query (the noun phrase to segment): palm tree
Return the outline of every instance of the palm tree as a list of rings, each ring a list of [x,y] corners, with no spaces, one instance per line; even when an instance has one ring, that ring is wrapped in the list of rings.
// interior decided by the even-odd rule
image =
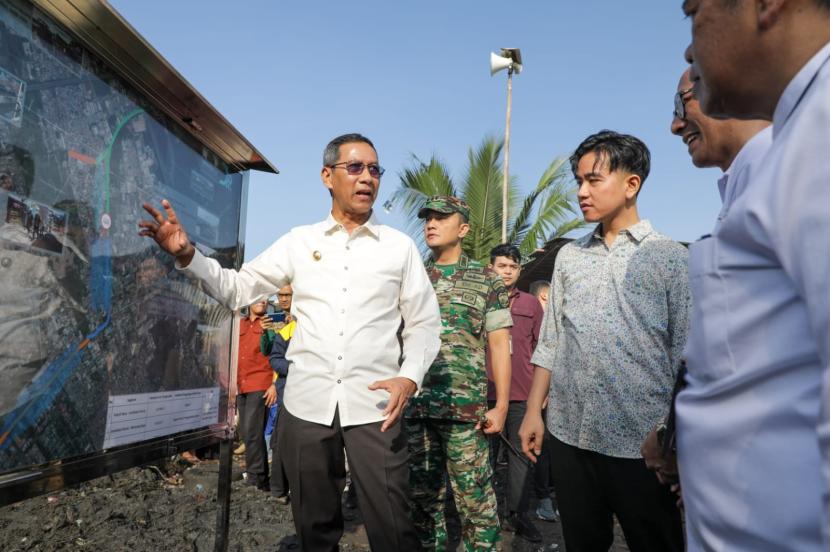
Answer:
[[[434,195],[452,195],[464,199],[470,207],[470,230],[463,244],[464,252],[471,258],[488,264],[491,249],[501,243],[502,197],[501,188],[503,179],[501,161],[502,141],[486,136],[479,147],[468,151],[468,166],[460,188],[454,184],[445,165],[433,155],[427,163],[413,155],[413,163],[400,174],[400,185],[391,198],[391,203],[398,203],[408,218],[407,230],[425,254],[428,250],[423,238],[423,222],[416,217],[427,198]],[[584,222],[576,216],[570,172],[566,157],[555,158],[542,175],[533,191],[521,199],[514,177],[510,180],[508,194],[508,242],[517,245],[525,258],[546,242],[583,226]]]

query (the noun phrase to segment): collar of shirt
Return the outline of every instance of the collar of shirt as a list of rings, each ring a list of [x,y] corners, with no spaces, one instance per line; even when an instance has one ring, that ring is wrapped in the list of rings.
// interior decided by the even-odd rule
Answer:
[[[791,115],[823,66],[830,58],[830,43],[828,43],[811,58],[788,84],[780,98],[773,116],[773,137],[777,137]]]
[[[251,331],[257,334],[262,334],[263,330],[261,326],[258,318],[251,322],[250,317],[246,316],[240,319],[240,334],[248,333],[246,332]]]
[[[620,234],[627,234],[637,242],[640,243],[643,239],[654,231],[650,223],[647,219],[642,219],[637,223],[620,231]],[[594,240],[598,240],[604,243],[604,239],[602,233],[602,225],[598,224],[591,236]]]
[[[468,268],[470,261],[469,257],[464,253],[462,253],[458,260],[455,264],[457,268],[461,270]],[[435,268],[435,259],[431,254],[425,265],[427,272]]]
[[[369,218],[365,223],[354,230],[351,235],[356,236],[365,231],[367,232],[376,239],[380,239],[380,225],[373,211]],[[337,231],[346,231],[344,226],[334,218],[330,212],[325,221],[321,222],[320,227],[325,234],[330,234]]]
[[[743,190],[736,189],[738,183],[736,180],[741,172],[747,167],[758,162],[767,152],[772,140],[772,131],[771,126],[763,129],[745,143],[722,176],[718,180],[718,187],[723,206],[719,219],[724,217],[728,208]]]

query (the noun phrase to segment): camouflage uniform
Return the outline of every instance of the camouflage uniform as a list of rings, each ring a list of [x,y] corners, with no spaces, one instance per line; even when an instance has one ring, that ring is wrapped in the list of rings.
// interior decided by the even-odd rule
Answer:
[[[446,488],[445,469],[448,474],[462,521],[462,533],[465,551],[494,550],[499,539],[499,524],[486,438],[475,426],[483,417],[487,409],[487,383],[484,342],[485,332],[512,326],[508,295],[501,278],[490,270],[462,255],[458,263],[450,267],[436,266],[431,260],[426,267],[437,295],[442,317],[441,349],[425,377],[419,395],[411,399],[405,416],[410,456],[410,480],[413,520],[424,550],[445,551],[447,537],[444,515]]]

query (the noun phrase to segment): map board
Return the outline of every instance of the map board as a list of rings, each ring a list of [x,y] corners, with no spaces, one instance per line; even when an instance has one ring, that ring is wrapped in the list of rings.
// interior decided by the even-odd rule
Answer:
[[[137,222],[146,216],[140,204],[170,199],[199,249],[228,268],[236,265],[240,255],[240,222],[246,175],[232,169],[124,82],[48,17],[23,0],[0,0],[0,382],[0,475],[26,467],[89,454],[174,433],[226,423],[230,364],[233,316],[175,270],[171,259],[160,253],[153,242],[137,235]]]

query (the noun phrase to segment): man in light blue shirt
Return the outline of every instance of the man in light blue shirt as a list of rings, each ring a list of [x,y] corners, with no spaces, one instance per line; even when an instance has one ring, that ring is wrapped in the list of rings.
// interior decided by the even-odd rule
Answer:
[[[723,205],[712,234],[706,235],[690,246],[690,269],[697,272],[694,262],[701,257],[701,252],[715,243],[721,221],[727,217],[731,206],[744,190],[751,179],[752,171],[763,158],[772,143],[772,130],[768,121],[759,119],[742,120],[732,119],[715,119],[704,114],[695,95],[688,68],[680,78],[674,100],[675,107],[671,124],[671,132],[682,139],[695,166],[699,168],[719,167],[724,173],[718,181],[718,188]],[[704,306],[711,308],[712,302],[721,298],[718,294],[719,280],[716,274],[708,274],[691,282],[694,309],[691,319],[690,339],[701,340],[706,335]],[[647,466],[656,471],[659,479],[666,483],[677,481],[676,459],[657,437],[659,431],[655,430],[647,438],[641,450]],[[690,345],[687,341],[687,350],[707,351],[705,343],[695,343]]]
[[[830,477],[830,424],[827,407],[830,403],[830,195],[830,4],[829,0],[739,0],[685,0],[683,8],[692,21],[692,44],[688,51],[696,94],[706,114],[725,117],[761,117],[773,120],[773,142],[763,161],[752,170],[747,186],[731,204],[708,245],[691,254],[690,277],[693,286],[705,285],[704,303],[697,308],[687,351],[688,385],[677,399],[679,463],[688,519],[688,550],[764,551],[777,550],[819,551],[830,548],[828,481]]]

